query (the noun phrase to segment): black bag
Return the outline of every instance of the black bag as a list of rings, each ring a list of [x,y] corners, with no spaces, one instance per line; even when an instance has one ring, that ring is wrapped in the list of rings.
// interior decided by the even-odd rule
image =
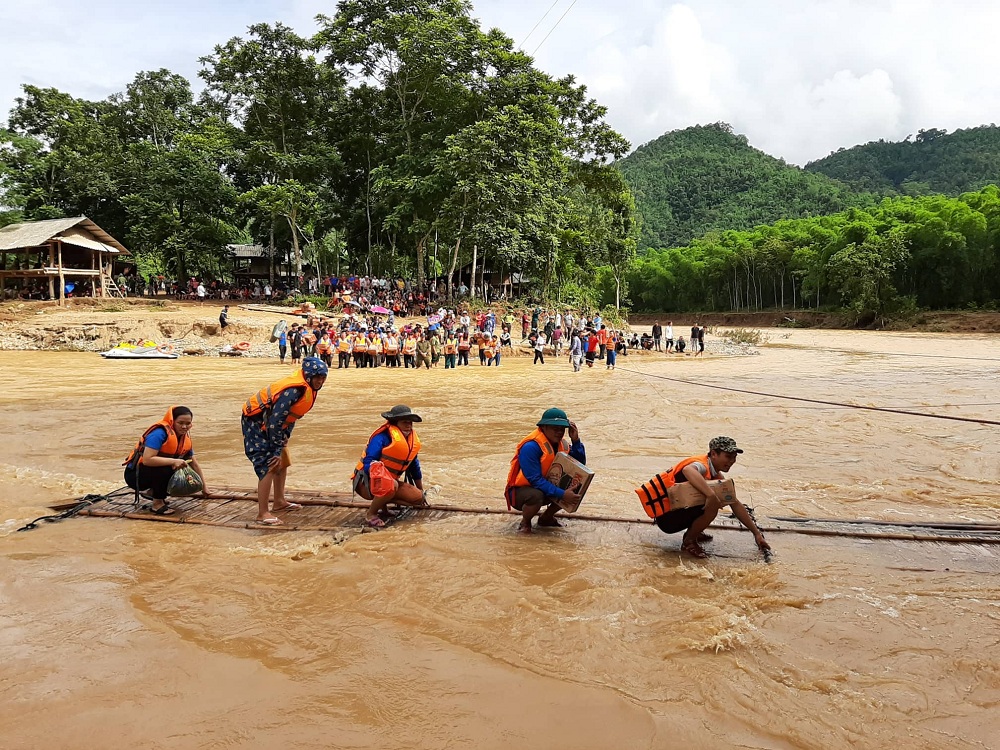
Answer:
[[[168,482],[167,489],[168,496],[179,497],[189,496],[202,491],[204,487],[201,477],[189,466],[185,466],[175,471]]]

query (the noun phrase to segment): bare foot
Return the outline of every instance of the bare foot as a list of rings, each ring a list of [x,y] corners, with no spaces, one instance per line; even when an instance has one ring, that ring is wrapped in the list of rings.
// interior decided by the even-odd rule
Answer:
[[[538,527],[562,527],[562,525],[559,521],[554,518],[548,518],[540,517],[538,521]]]
[[[522,522],[518,527],[517,532],[521,534],[532,534],[533,532],[530,523],[526,524]]]

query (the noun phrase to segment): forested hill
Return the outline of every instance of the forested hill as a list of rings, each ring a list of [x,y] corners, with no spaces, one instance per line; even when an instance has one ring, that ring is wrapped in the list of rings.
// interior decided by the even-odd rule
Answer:
[[[989,184],[1000,184],[1000,127],[990,125],[947,133],[939,129],[922,130],[914,137],[901,142],[877,141],[839,151],[807,165],[806,170],[848,183],[857,190],[886,194],[899,193],[913,195],[940,193],[956,196],[968,191],[976,191]]]
[[[640,147],[618,164],[633,191],[643,222],[642,248],[665,248],[684,245],[707,232],[717,230],[743,230],[784,219],[835,213],[849,207],[870,203],[873,199],[821,174],[811,173],[768,155],[750,146],[744,136],[735,134],[727,123],[718,123],[670,132]]]

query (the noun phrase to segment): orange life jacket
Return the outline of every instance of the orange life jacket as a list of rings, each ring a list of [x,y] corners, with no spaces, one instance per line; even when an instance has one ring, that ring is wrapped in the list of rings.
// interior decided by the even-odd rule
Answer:
[[[385,353],[391,356],[398,354],[399,350],[399,343],[397,338],[393,337],[387,337],[385,344]]]
[[[485,355],[487,359],[492,358],[495,354],[495,347],[491,344],[486,344],[483,349]]]
[[[146,430],[121,466],[142,464],[146,438],[155,430],[162,427],[166,430],[167,436],[166,440],[158,451],[158,456],[163,456],[169,458],[185,458],[193,449],[193,444],[190,436],[186,434],[182,437],[178,436],[174,430],[172,412],[174,407],[172,405],[167,411],[163,419],[153,425]]]
[[[350,340],[346,336],[337,343],[337,348],[340,353],[349,353],[351,350],[351,344]]]
[[[253,417],[270,411],[282,392],[293,387],[301,387],[305,389],[303,396],[293,404],[284,424],[285,428],[291,426],[299,419],[305,416],[314,405],[316,394],[299,368],[294,374],[273,383],[261,390],[245,402],[242,412],[244,416]]]
[[[416,351],[416,347],[417,343],[415,338],[410,337],[405,340],[403,347],[403,354],[408,355],[413,355]]]
[[[353,348],[354,352],[362,353],[366,351],[367,343],[366,339],[363,335],[355,336]]]
[[[471,347],[471,342],[467,339],[463,339],[458,342],[458,349],[461,351],[468,351]]]
[[[685,467],[693,463],[701,463],[706,467],[704,475],[706,479],[712,479],[709,455],[704,455],[687,458],[669,470],[657,475],[635,490],[648,516],[654,519],[670,511],[670,504],[668,494],[668,489],[677,483],[677,478],[682,472]]]
[[[446,355],[453,354],[457,353],[458,344],[456,339],[452,338],[447,339],[444,345],[444,352]]]
[[[321,355],[329,353],[333,351],[333,345],[328,337],[324,337],[317,343],[317,353]]]
[[[386,423],[377,429],[369,438],[369,443],[377,436],[387,431],[392,439],[391,443],[383,449],[379,459],[394,477],[398,479],[404,474],[418,454],[421,444],[415,430],[411,430],[409,438],[405,437],[396,425]],[[355,471],[362,471],[364,467],[363,459],[358,462]]]
[[[568,453],[571,445],[568,439],[564,438],[558,451],[553,450],[552,446],[540,429],[536,428],[533,432],[523,439],[516,447],[509,471],[504,493],[509,509],[513,509],[515,487],[530,486],[530,482],[524,475],[519,464],[519,454],[522,447],[532,441],[537,442],[542,451],[541,464],[541,475],[546,476],[555,458],[558,453]]]

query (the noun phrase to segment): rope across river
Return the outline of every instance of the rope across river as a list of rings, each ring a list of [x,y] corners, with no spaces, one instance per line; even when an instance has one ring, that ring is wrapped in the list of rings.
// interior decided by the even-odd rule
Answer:
[[[700,387],[777,399],[794,401],[834,407],[905,415],[995,426],[1000,426],[1000,421],[979,418],[948,415],[889,407],[871,406],[821,399],[785,395],[719,385],[660,375],[655,375],[641,370],[619,367],[615,368],[621,371],[636,374],[646,377]]]

